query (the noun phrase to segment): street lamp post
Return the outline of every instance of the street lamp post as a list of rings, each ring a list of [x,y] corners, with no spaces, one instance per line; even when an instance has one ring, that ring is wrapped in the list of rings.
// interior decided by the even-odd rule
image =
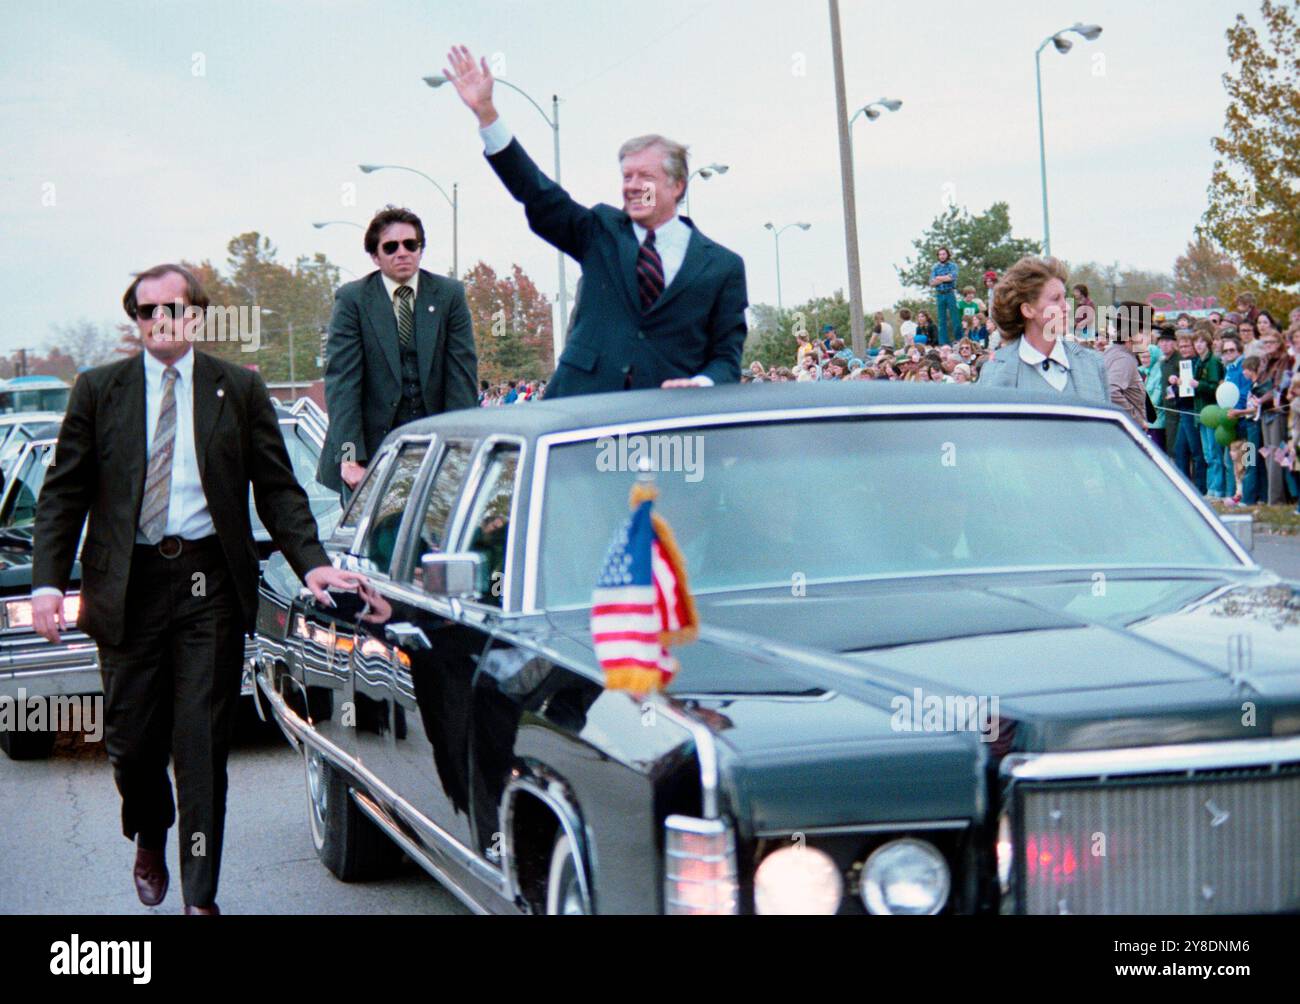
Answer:
[[[689,183],[691,179],[698,175],[703,180],[707,180],[715,174],[721,175],[727,173],[729,169],[729,165],[713,163],[695,169],[689,174],[685,200],[686,204],[686,215],[690,216],[690,192]]]
[[[851,341],[854,353],[860,357],[866,356],[866,341],[862,297],[851,142],[845,83],[841,32],[838,0],[828,0],[831,35],[832,62],[836,104],[836,113],[845,235],[847,272],[850,312]]]
[[[289,379],[291,400],[296,400],[297,395],[296,366],[294,355],[295,348],[293,319],[287,319],[286,323],[287,329],[288,345]],[[262,314],[273,316],[278,312],[270,308],[260,308]]]
[[[366,174],[385,169],[393,169],[406,171],[419,175],[431,183],[451,206],[453,218],[453,258],[452,277],[459,279],[458,256],[458,183],[452,183],[452,194],[448,195],[445,189],[431,177],[423,172],[416,169],[400,165],[380,164],[360,164],[359,169]]]
[[[554,170],[554,181],[557,186],[561,185],[559,102],[558,95],[552,95],[552,113],[549,117],[538,103],[525,91],[507,80],[497,77],[495,82],[510,88],[524,97],[538,112],[551,129],[553,134]],[[558,363],[568,325],[568,296],[565,275],[565,253],[557,250],[558,268],[560,323],[554,330],[553,344],[555,362]],[[424,82],[432,88],[437,88],[448,82],[443,74],[423,77]]]
[[[848,119],[846,130],[849,134],[849,141],[851,145],[851,131],[854,123],[860,115],[868,122],[874,121],[881,116],[881,108],[894,113],[902,107],[902,100],[883,97],[861,107]],[[851,335],[854,355],[865,358],[867,347],[865,331],[865,319],[859,331],[859,326],[853,325]]]
[[[860,115],[871,121],[879,119],[881,107],[893,113],[902,107],[902,101],[896,99],[882,98],[858,109],[849,120],[850,128]]]
[[[329,220],[327,221],[313,222],[312,226],[317,229],[322,229],[331,225],[344,225],[353,227],[364,230],[365,228],[358,224],[352,221],[342,220]]]
[[[797,227],[806,232],[810,228],[811,224],[804,222],[797,222],[788,224],[778,229],[772,222],[766,222],[763,227],[772,231],[774,236],[776,260],[776,270],[778,301],[778,311],[783,310],[783,305],[781,284],[780,253],[779,239],[781,234],[791,227]]]
[[[1060,54],[1065,54],[1072,48],[1073,42],[1063,37],[1066,32],[1073,32],[1092,42],[1103,32],[1101,26],[1093,24],[1085,25],[1077,21],[1073,26],[1063,29],[1044,39],[1035,52],[1035,66],[1037,93],[1037,105],[1040,147],[1040,172],[1042,199],[1044,240],[1043,245],[1044,255],[1051,256],[1047,182],[1045,160],[1045,143],[1043,106],[1041,76],[1041,53],[1050,42]]]

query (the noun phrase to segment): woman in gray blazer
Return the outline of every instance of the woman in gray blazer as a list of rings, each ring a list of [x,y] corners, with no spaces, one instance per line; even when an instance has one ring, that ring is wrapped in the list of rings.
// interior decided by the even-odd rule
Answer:
[[[1068,276],[1062,264],[1055,258],[1025,257],[1008,270],[995,288],[993,314],[1004,342],[980,372],[979,385],[990,387],[1009,387],[1040,392],[1072,394],[1092,403],[1111,403],[1101,354],[1065,336],[1072,326],[1072,317],[1065,294]]]

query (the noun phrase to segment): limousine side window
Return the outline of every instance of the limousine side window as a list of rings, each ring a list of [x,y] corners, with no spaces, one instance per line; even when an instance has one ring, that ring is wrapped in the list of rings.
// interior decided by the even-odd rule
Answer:
[[[391,471],[367,529],[365,539],[358,551],[360,570],[385,575],[389,574],[398,533],[403,517],[410,503],[411,493],[428,447],[427,441],[403,445],[391,467]]]
[[[365,476],[358,490],[354,493],[346,512],[337,527],[339,531],[356,529],[380,478],[380,472],[392,451],[386,451],[380,453],[369,465]]]
[[[484,559],[480,569],[479,591],[483,603],[500,607],[502,601],[511,509],[519,460],[518,447],[499,447],[494,449],[478,491],[468,525],[469,540],[467,550],[480,554]]]
[[[417,587],[423,586],[421,558],[425,553],[444,551],[445,536],[473,451],[473,443],[454,441],[448,443],[432,481],[415,551],[409,578]]]

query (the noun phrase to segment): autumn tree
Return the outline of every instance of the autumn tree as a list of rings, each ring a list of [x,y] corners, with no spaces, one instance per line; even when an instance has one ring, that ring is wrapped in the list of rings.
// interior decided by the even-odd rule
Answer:
[[[103,325],[83,319],[51,325],[51,337],[46,343],[52,357],[57,353],[62,357],[70,357],[74,362],[74,371],[81,367],[93,367],[119,358],[118,348],[121,344],[120,325]]]
[[[1163,272],[1146,270],[1133,266],[1124,266],[1117,262],[1105,265],[1089,261],[1075,265],[1064,261],[1070,285],[1081,284],[1088,288],[1090,298],[1096,303],[1111,304],[1127,301],[1145,302],[1154,293],[1171,291],[1175,281],[1173,276]]]
[[[1226,34],[1233,69],[1222,77],[1229,99],[1222,136],[1213,139],[1216,160],[1209,189],[1210,203],[1202,221],[1206,230],[1241,267],[1245,277],[1266,292],[1268,288],[1293,290],[1300,285],[1300,0],[1262,0],[1263,35],[1241,14]]]
[[[268,383],[289,380],[289,330],[293,329],[293,377],[301,384],[321,378],[322,371],[316,362],[321,346],[321,331],[327,326],[332,309],[334,292],[340,281],[339,270],[322,254],[299,256],[291,266],[280,263],[275,245],[257,231],[235,236],[227,245],[227,268],[225,275],[210,262],[185,263],[203,283],[213,306],[230,310],[228,325],[242,314],[250,327],[244,332],[228,327],[223,341],[215,340],[217,332],[202,347],[238,365],[256,365]],[[258,311],[256,343],[250,338],[254,311]]]
[[[1194,240],[1189,242],[1186,251],[1175,260],[1173,271],[1174,283],[1180,291],[1190,294],[1220,297],[1222,288],[1239,278],[1238,270],[1230,258],[1202,233]]]
[[[551,304],[519,266],[513,265],[510,277],[501,277],[482,260],[462,276],[473,326],[480,378],[493,383],[515,379],[533,380],[545,377],[553,367],[553,328]]]

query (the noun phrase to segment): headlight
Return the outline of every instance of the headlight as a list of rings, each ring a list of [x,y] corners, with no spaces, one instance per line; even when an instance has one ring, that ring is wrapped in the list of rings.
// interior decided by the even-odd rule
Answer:
[[[24,599],[7,601],[4,605],[5,615],[5,627],[11,629],[29,629],[33,627],[32,601],[29,597]],[[65,596],[63,604],[63,616],[65,624],[70,626],[74,624],[79,613],[80,595],[75,593]]]
[[[837,913],[843,894],[843,883],[838,869],[830,857],[822,851],[804,846],[792,846],[775,851],[764,859],[755,873],[754,884],[756,913],[766,915],[831,915]]]
[[[945,859],[933,845],[917,839],[903,838],[882,845],[869,856],[862,870],[859,893],[865,906],[871,914],[922,915],[937,913],[946,903],[950,889],[950,873]]]

